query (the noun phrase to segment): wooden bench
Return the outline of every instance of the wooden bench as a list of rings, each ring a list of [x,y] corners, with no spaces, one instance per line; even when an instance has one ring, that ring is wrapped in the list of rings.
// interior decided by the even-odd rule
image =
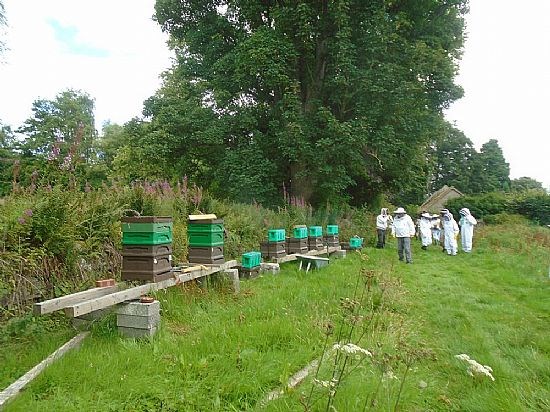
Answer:
[[[308,255],[296,254],[296,258],[299,262],[299,266],[298,270],[302,269],[304,262],[307,262],[306,273],[313,267],[313,269],[318,269],[322,267],[327,266],[330,259],[321,257]]]

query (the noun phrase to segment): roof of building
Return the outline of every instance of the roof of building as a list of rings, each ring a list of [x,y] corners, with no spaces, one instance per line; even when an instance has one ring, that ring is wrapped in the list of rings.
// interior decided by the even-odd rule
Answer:
[[[465,196],[459,190],[451,186],[444,185],[442,188],[432,194],[420,207],[421,211],[427,208],[432,204],[437,203],[446,199],[450,193],[455,192],[459,196]]]

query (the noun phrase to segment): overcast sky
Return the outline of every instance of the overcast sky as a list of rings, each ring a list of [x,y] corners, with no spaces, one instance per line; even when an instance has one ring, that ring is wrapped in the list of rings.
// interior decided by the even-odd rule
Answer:
[[[107,120],[121,124],[141,114],[142,102],[154,93],[160,85],[159,74],[170,66],[170,53],[165,45],[166,37],[152,20],[154,0],[3,0],[9,25],[3,36],[9,48],[0,64],[0,121],[15,128],[31,115],[32,102],[39,98],[53,99],[59,92],[68,88],[80,89],[90,94],[96,101],[96,117],[98,128]],[[470,0],[471,13],[467,18],[468,36],[458,81],[465,89],[465,97],[454,104],[446,114],[473,141],[477,148],[490,139],[497,139],[511,168],[511,178],[530,176],[550,187],[550,128],[547,122],[550,116],[550,0]]]
[[[466,96],[454,103],[447,115],[474,143],[477,149],[485,142],[492,138],[497,139],[510,166],[512,178],[527,176],[543,182],[546,188],[550,188],[550,83],[550,0],[471,0],[467,26],[468,36],[457,82],[463,86]]]

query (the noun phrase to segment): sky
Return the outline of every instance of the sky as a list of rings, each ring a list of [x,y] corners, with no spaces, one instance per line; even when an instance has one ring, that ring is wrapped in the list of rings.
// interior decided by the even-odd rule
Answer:
[[[550,188],[550,84],[550,0],[470,0],[470,13],[467,18],[467,39],[457,81],[464,89],[464,97],[453,104],[446,114],[447,119],[454,122],[474,144],[478,150],[489,139],[497,139],[510,166],[512,178],[527,176],[542,182],[546,188]]]
[[[95,100],[96,125],[99,130],[105,121],[122,124],[141,113],[143,101],[155,93],[161,83],[159,75],[170,66],[171,54],[166,45],[167,37],[152,19],[155,0],[3,0],[9,27],[2,36],[9,49],[1,58],[0,67],[0,122],[16,128],[31,116],[32,102],[40,98],[53,99],[60,92],[69,88],[85,91]],[[534,178],[550,189],[550,128],[546,123],[550,117],[550,0],[470,0],[470,13],[467,17],[467,38],[457,81],[464,88],[465,96],[446,111],[446,117],[469,137],[478,149],[489,139],[497,139],[511,168],[511,178],[526,176]]]
[[[3,39],[8,49],[0,59],[0,121],[17,129],[32,113],[32,103],[39,98],[51,100],[62,91],[70,88],[84,91],[95,99],[96,127],[100,130],[105,121],[122,124],[141,113],[144,100],[153,95],[161,83],[159,75],[170,67],[172,54],[166,45],[167,35],[163,34],[158,24],[152,20],[155,0],[3,0],[8,27],[4,29]]]

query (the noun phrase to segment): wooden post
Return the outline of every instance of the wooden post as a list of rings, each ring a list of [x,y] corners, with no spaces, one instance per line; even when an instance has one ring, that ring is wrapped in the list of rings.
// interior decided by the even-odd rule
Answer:
[[[0,409],[8,400],[16,395],[30,382],[44,370],[44,369],[71,349],[77,347],[88,334],[90,332],[82,332],[70,340],[55,351],[45,359],[13,383],[0,393]]]
[[[179,274],[174,271],[174,277],[157,283],[150,283],[100,297],[75,304],[65,308],[66,316],[75,317],[129,300],[136,299],[143,295],[159,290],[174,286],[178,284],[182,283],[218,272],[237,266],[237,261],[233,260],[216,267],[207,268],[200,265],[185,269],[186,273]]]

